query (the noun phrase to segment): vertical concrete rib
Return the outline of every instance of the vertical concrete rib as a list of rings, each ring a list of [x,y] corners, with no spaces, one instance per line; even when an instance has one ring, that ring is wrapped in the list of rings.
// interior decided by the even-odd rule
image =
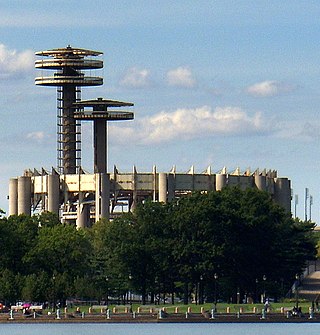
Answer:
[[[25,176],[20,176],[18,179],[18,215],[23,214],[31,216],[31,177]]]
[[[79,192],[79,196],[77,210],[77,214],[76,225],[77,229],[88,227],[90,224],[90,207],[86,204],[84,202],[84,197],[83,192]]]
[[[12,215],[17,215],[18,213],[18,179],[16,178],[11,178],[9,182],[9,216]]]
[[[227,178],[226,174],[216,174],[216,191],[221,191],[223,187],[225,187],[227,184]]]
[[[159,173],[159,202],[167,203],[167,174],[165,173]]]
[[[57,214],[59,214],[60,196],[60,176],[57,174],[52,173],[54,174],[48,175],[47,176],[47,183],[48,191],[47,189],[48,197],[48,208],[47,206],[48,211]]]
[[[290,213],[291,211],[291,184],[289,179],[287,178],[276,178],[275,182],[274,193],[274,197],[275,201],[281,205],[286,211]]]
[[[255,175],[254,177],[254,181],[257,188],[262,191],[266,191],[267,189],[267,187],[266,176],[260,175]]]
[[[103,218],[107,219],[108,220],[109,219],[110,211],[110,178],[109,174],[104,173],[98,174],[100,173],[96,173],[95,176],[96,187],[95,194],[95,210],[96,222]]]

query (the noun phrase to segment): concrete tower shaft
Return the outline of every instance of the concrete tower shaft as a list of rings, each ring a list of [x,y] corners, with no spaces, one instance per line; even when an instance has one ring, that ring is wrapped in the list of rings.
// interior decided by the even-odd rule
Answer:
[[[57,86],[57,99],[58,119],[57,126],[58,130],[57,149],[57,157],[59,174],[73,174],[78,172],[80,166],[81,154],[81,138],[80,122],[74,118],[74,103],[80,100],[80,96],[81,92],[80,87],[85,86],[95,86],[102,85],[103,81],[102,77],[92,76],[87,76],[81,71],[86,70],[99,69],[103,68],[103,61],[89,58],[90,57],[97,57],[103,54],[101,52],[69,47],[37,52],[36,55],[43,58],[35,61],[35,66],[37,69],[57,71],[53,75],[43,76],[35,78],[35,84],[43,86]]]

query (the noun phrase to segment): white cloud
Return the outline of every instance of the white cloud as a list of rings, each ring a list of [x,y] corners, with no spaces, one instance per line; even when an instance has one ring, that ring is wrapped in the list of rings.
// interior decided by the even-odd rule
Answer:
[[[26,50],[21,52],[17,52],[16,50],[11,50],[6,46],[4,44],[0,44],[0,78],[6,78],[14,76],[20,76],[33,69],[34,67],[34,52],[30,50]]]
[[[311,123],[307,122],[304,123],[300,121],[295,120],[293,121],[285,121],[278,124],[278,128],[277,137],[284,139],[300,140],[310,142],[315,141],[319,141],[320,137],[320,123],[318,122]]]
[[[214,110],[207,106],[203,106],[195,109],[178,109],[173,112],[167,112],[163,111],[155,115],[138,120],[136,120],[132,127],[124,126],[125,127],[110,125],[110,130],[111,134],[110,139],[115,138],[123,142],[130,141],[134,141],[138,144],[154,144],[176,140],[186,140],[200,138],[205,138],[224,135],[237,136],[255,134],[268,131],[268,123],[262,117],[261,113],[256,113],[250,116],[240,108],[236,107],[218,107]],[[118,135],[113,138],[112,133]]]
[[[140,69],[136,67],[131,67],[133,68],[128,69],[123,78],[120,82],[123,85],[127,87],[136,88],[144,88],[150,85],[150,71],[146,69]]]
[[[45,133],[42,131],[37,131],[35,132],[31,132],[26,135],[26,138],[32,140],[33,140],[39,143],[43,141],[46,137]]]
[[[167,72],[167,81],[170,86],[174,86],[187,88],[191,88],[195,86],[196,85],[196,81],[191,71],[188,67],[178,67]]]
[[[291,91],[295,88],[291,85],[289,85],[278,81],[272,80],[268,80],[266,81],[260,82],[248,87],[246,90],[249,94],[254,96],[261,97],[267,97],[274,96]]]
[[[312,140],[314,139],[319,140],[320,136],[320,126],[319,122],[315,123],[306,122],[302,127],[300,135],[308,139]]]

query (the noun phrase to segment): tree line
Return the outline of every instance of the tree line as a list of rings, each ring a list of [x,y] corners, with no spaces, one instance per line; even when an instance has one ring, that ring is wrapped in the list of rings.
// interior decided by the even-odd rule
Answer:
[[[170,300],[172,302],[180,299],[187,304],[192,299],[198,302],[221,300],[237,302],[248,296],[253,300],[259,300],[262,294],[278,298],[283,297],[293,283],[295,276],[303,271],[307,260],[315,259],[316,253],[316,242],[313,223],[294,219],[270,198],[269,194],[253,189],[243,190],[231,187],[218,192],[195,193],[166,204],[146,201],[138,206],[134,212],[120,215],[112,221],[101,220],[90,228],[77,230],[74,226],[62,224],[53,213],[44,213],[30,217],[23,215],[0,218],[0,301],[11,303],[21,300],[43,302],[64,301],[69,297],[87,300],[124,303],[133,293],[142,297],[142,303]]]

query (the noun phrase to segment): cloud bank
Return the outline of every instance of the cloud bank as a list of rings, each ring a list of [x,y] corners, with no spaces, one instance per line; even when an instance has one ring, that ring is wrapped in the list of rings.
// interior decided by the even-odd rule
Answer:
[[[320,124],[317,120],[313,123],[308,122],[302,123],[299,121],[294,120],[290,121],[283,122],[278,125],[279,130],[276,136],[282,139],[296,140],[300,140],[308,142],[318,142],[320,138]]]
[[[196,85],[196,81],[191,71],[188,67],[179,67],[175,69],[173,69],[168,71],[166,76],[168,84],[171,86],[181,87],[186,88],[191,88],[195,86]]]
[[[28,72],[33,70],[34,66],[34,52],[30,50],[26,50],[21,52],[17,52],[16,50],[11,50],[6,46],[4,44],[0,44],[0,79],[6,79],[12,77],[19,77],[23,76]]]
[[[124,76],[120,82],[121,85],[131,88],[144,88],[149,86],[151,82],[150,81],[150,71],[146,69],[140,69],[136,67],[131,67],[133,68],[128,69]]]
[[[260,82],[248,87],[246,90],[248,94],[253,96],[260,97],[270,97],[275,96],[292,91],[294,87],[284,83],[278,81],[272,80],[268,80],[266,81]]]
[[[121,142],[132,141],[141,145],[158,144],[176,140],[187,140],[225,135],[230,136],[254,135],[263,133],[268,131],[268,123],[262,117],[261,113],[256,113],[251,116],[239,107],[218,107],[213,110],[208,105],[194,109],[187,109],[181,108],[171,112],[163,111],[155,115],[136,120],[132,127],[123,126],[110,125],[111,141],[115,138]]]

